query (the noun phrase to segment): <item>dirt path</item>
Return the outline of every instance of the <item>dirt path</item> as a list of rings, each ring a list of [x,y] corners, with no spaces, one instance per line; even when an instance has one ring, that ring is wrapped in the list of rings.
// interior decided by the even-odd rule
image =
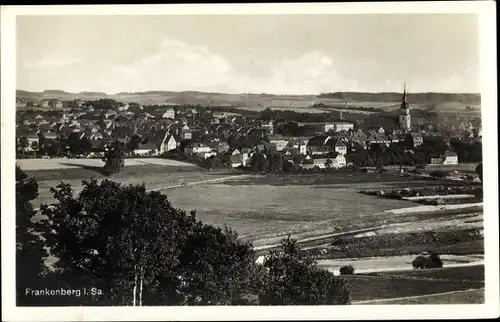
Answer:
[[[231,176],[220,178],[201,181],[188,183],[184,183],[182,184],[164,187],[154,188],[146,190],[149,191],[154,191],[170,189],[178,188],[188,186],[198,185],[206,183],[219,182],[227,181],[228,180],[239,179],[248,177],[253,176],[249,174],[245,174],[243,175],[239,175]]]

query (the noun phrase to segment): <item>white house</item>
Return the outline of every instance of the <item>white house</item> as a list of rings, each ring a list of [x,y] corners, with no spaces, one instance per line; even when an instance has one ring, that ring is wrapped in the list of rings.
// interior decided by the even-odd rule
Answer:
[[[173,135],[172,135],[167,131],[161,143],[160,148],[160,153],[162,153],[170,151],[176,149],[178,143]]]
[[[443,157],[443,165],[454,165],[458,164],[458,155],[454,152],[450,151],[446,151]]]
[[[217,152],[213,151],[208,151],[210,152],[203,152],[195,153],[200,157],[206,159],[207,159],[213,156],[217,156]]]
[[[280,151],[287,147],[288,143],[290,140],[286,138],[279,136],[270,136],[269,139],[271,144],[275,144],[276,146],[276,150],[279,151]]]
[[[185,147],[184,152],[189,154],[208,153],[212,152],[212,149],[208,146],[203,145],[199,144],[195,144],[195,145]]]
[[[342,142],[341,141],[337,141],[335,145],[335,153],[336,151],[339,155],[343,155],[347,154],[347,149],[346,145]]]
[[[247,166],[248,162],[250,158],[249,153],[243,153],[242,155],[241,153],[242,161],[242,166],[245,166],[243,167]]]
[[[421,134],[419,133],[414,133],[412,132],[411,134],[413,138],[414,144],[415,147],[419,146],[423,144],[423,138]]]
[[[332,159],[332,167],[335,168],[341,168],[346,166],[346,160],[344,155],[339,154],[336,158]]]
[[[231,166],[232,168],[236,168],[241,166],[243,165],[242,160],[242,156],[240,155],[232,155],[230,156]]]
[[[339,132],[344,131],[354,130],[354,124],[352,123],[347,122],[343,121],[345,122],[334,122],[334,128],[335,132]]]
[[[163,113],[162,117],[166,119],[174,119],[175,117],[175,110],[173,109],[169,109],[164,113]]]
[[[458,155],[454,152],[450,151],[446,151],[445,154],[438,158],[431,158],[431,164],[454,165],[458,164]]]
[[[303,155],[306,155],[307,153],[307,144],[302,141],[299,144],[299,153]]]
[[[181,138],[184,140],[192,139],[192,134],[191,130],[187,129],[184,129],[184,127],[181,131]]]

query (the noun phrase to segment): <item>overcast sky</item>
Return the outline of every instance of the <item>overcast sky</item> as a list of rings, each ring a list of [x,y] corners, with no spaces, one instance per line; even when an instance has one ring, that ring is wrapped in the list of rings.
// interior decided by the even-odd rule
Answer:
[[[17,89],[39,91],[47,89],[59,89],[72,92],[97,91],[110,93],[134,91],[163,90],[192,90],[233,93],[316,94],[320,92],[347,91],[401,91],[405,81],[410,92],[479,92],[479,34],[477,17],[473,15],[400,15],[313,15],[123,16],[26,16],[17,18]]]

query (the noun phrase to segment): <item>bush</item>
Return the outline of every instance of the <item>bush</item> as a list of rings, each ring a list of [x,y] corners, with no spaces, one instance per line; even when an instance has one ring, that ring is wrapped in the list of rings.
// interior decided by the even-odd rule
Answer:
[[[412,262],[412,266],[417,269],[442,268],[443,264],[443,263],[439,256],[436,252],[430,251],[429,252],[425,252],[415,258]]]
[[[435,179],[440,179],[444,178],[449,174],[443,171],[434,171],[430,173],[430,176]]]
[[[272,250],[265,260],[263,265],[267,270],[263,285],[260,290],[259,299],[260,305],[341,305],[350,304],[351,291],[345,280],[339,278],[335,276],[330,272],[317,266],[317,264],[314,259],[302,251],[296,241],[289,237],[282,241],[280,249]]]
[[[345,265],[340,268],[340,275],[353,275],[355,270],[353,266],[351,265]]]

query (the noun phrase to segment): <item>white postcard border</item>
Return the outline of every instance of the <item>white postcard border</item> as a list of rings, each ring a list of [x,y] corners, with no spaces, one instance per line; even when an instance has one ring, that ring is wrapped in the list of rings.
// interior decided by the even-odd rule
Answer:
[[[1,145],[2,159],[1,176],[2,186],[1,203],[2,223],[2,317],[5,321],[130,320],[250,320],[366,319],[445,318],[453,319],[498,317],[500,313],[499,303],[498,204],[497,98],[496,87],[496,28],[495,1],[469,1],[463,2],[336,3],[281,4],[199,5],[131,5],[107,6],[2,6],[1,11]],[[372,305],[360,307],[353,306],[277,307],[91,307],[26,308],[15,307],[15,212],[14,207],[15,119],[16,62],[15,15],[111,15],[252,14],[375,14],[474,13],[480,15],[480,62],[483,139],[487,144],[483,150],[484,180],[485,266],[485,305],[412,305],[402,306]]]

